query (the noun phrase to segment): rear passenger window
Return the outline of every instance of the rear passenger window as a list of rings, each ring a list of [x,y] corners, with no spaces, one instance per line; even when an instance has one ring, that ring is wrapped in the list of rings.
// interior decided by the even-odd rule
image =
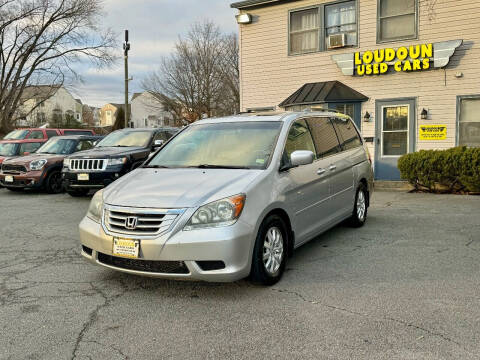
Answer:
[[[93,143],[94,142],[89,140],[85,140],[83,141],[79,141],[79,142],[75,150],[75,152],[80,151],[88,150],[94,147]]]
[[[351,120],[347,119],[346,120],[338,118],[331,119],[332,120],[340,140],[343,150],[349,150],[361,146],[362,142],[360,137]]]
[[[57,132],[54,130],[46,130],[47,137],[50,138],[58,136]]]
[[[305,150],[312,151],[315,155],[315,149],[313,141],[312,136],[305,120],[297,120],[292,126],[288,135],[285,147],[285,153],[289,161],[291,155],[294,151],[301,150]]]
[[[154,141],[159,140],[161,140],[165,142],[171,137],[168,132],[164,131],[160,131],[156,133],[154,137]]]
[[[329,118],[310,118],[307,122],[313,137],[316,149],[316,154],[317,158],[322,158],[333,155],[341,151],[340,144],[337,135],[331,122]]]
[[[29,137],[27,138],[32,139],[44,139],[44,135],[42,131],[41,131],[36,130],[31,132]]]
[[[92,135],[92,133],[91,131],[77,130],[64,130],[64,135]]]

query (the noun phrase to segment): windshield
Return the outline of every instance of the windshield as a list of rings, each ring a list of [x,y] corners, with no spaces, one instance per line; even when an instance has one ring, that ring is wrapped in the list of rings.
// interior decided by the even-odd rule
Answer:
[[[265,169],[272,153],[282,124],[278,122],[235,122],[233,123],[222,123],[195,125],[186,129],[172,140],[150,161],[146,167],[165,167],[236,168]]]
[[[0,156],[13,156],[17,154],[17,145],[19,144],[11,143],[2,143],[4,144],[0,144]]]
[[[5,139],[21,140],[25,139],[29,132],[29,130],[14,130],[6,135],[4,138]]]
[[[71,139],[64,139],[57,137],[49,140],[37,150],[37,153],[50,154],[71,154],[74,150],[76,145],[76,141]]]
[[[149,143],[152,136],[152,132],[142,131],[116,131],[107,136],[103,140],[98,143],[97,147],[147,147]]]

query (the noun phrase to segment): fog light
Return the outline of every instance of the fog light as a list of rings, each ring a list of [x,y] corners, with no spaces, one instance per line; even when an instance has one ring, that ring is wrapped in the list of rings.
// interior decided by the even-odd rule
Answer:
[[[119,175],[118,173],[117,173],[115,173],[115,177],[117,177],[118,179]]]

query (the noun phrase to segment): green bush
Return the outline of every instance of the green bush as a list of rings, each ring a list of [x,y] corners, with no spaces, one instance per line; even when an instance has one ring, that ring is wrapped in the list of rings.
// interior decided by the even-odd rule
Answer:
[[[480,192],[480,148],[457,147],[446,150],[422,150],[418,152],[406,154],[399,159],[398,164],[402,179],[409,181],[416,189],[426,189],[433,192],[439,190],[453,192],[465,191],[466,192]]]

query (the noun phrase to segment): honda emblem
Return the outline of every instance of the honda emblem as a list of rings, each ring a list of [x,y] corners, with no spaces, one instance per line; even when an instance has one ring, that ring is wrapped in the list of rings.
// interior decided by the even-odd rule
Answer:
[[[125,228],[129,230],[135,230],[137,226],[138,218],[134,216],[130,216],[126,218],[125,223]]]

